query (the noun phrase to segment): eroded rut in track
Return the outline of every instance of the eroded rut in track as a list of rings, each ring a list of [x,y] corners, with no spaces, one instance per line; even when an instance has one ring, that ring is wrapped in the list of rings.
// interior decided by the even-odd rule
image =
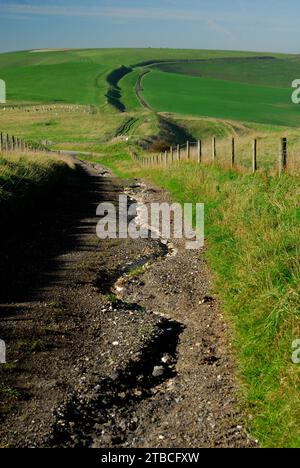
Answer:
[[[174,239],[97,240],[95,230],[98,219],[95,215],[99,201],[111,201],[117,204],[118,196],[125,193],[134,201],[146,203],[168,201],[167,193],[139,181],[121,182],[101,167],[82,164],[80,174],[66,197],[81,200],[81,215],[68,214],[76,222],[65,227],[67,239],[72,240],[53,255],[56,267],[51,273],[43,271],[48,280],[37,285],[33,295],[24,297],[25,302],[2,304],[2,331],[7,339],[10,357],[16,362],[15,368],[2,373],[6,388],[13,388],[27,395],[26,399],[5,400],[6,412],[2,406],[1,443],[11,446],[66,447],[250,447],[255,445],[246,434],[237,404],[233,365],[227,331],[219,306],[212,296],[210,276],[203,252],[185,250],[184,243]],[[38,353],[17,347],[16,343],[29,334],[44,343]]]
[[[177,348],[181,332],[183,328],[181,324],[175,321],[165,319],[162,314],[155,313],[162,318],[157,322],[155,335],[146,341],[136,361],[130,361],[127,367],[114,374],[112,378],[102,379],[94,388],[92,393],[87,388],[80,394],[71,395],[66,403],[58,409],[56,416],[57,420],[53,426],[53,430],[47,445],[58,447],[74,446],[79,447],[102,447],[106,445],[122,446],[126,445],[130,434],[134,434],[139,422],[135,415],[136,407],[143,401],[152,397],[154,389],[165,384],[176,376]],[[163,239],[157,239],[155,248],[151,253],[136,259],[122,267],[120,276],[116,279],[117,272],[103,284],[103,279],[97,282],[101,292],[109,292],[115,296],[114,303],[114,310],[136,311],[148,313],[140,304],[128,302],[124,293],[130,272],[138,268],[151,268],[156,260],[168,256],[174,256],[177,252],[172,243]],[[139,205],[143,200],[142,194],[147,188],[145,184],[139,183],[129,187],[125,187],[124,192],[129,198],[129,203],[137,206],[135,220],[140,229],[146,229],[140,225],[139,212]],[[151,225],[146,235],[151,243]]]

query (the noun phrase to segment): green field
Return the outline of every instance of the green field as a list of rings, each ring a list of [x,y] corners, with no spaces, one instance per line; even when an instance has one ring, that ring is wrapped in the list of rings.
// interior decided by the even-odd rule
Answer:
[[[99,49],[55,51],[33,53],[29,51],[23,52],[0,54],[0,77],[6,81],[9,101],[54,102],[62,102],[78,104],[94,104],[103,105],[106,101],[107,84],[106,78],[109,73],[122,65],[128,66],[147,61],[198,59],[207,59],[227,57],[250,57],[258,54],[252,53],[220,51],[156,49],[148,49]],[[135,77],[124,80],[125,90],[124,96],[134,107],[138,104],[132,93],[134,93]],[[131,97],[127,95],[129,88],[131,92]]]
[[[8,88],[8,99],[14,102],[19,101],[49,103],[49,102],[58,103],[95,104],[100,104],[102,98],[100,90],[97,80],[104,68],[100,65],[91,63],[71,63],[47,65],[42,65],[31,67],[20,67],[1,70],[1,77],[6,81]]]
[[[225,59],[207,60],[196,63],[170,63],[157,65],[155,68],[162,71],[179,74],[202,77],[209,77],[222,80],[265,86],[290,88],[292,82],[295,78],[300,76],[300,57],[290,57],[288,58],[275,58],[269,59],[261,58],[257,59],[253,58],[249,59]]]
[[[145,90],[144,97],[155,110],[228,119],[240,121],[289,126],[300,126],[299,109],[291,103],[291,84],[294,79],[300,76],[300,60],[298,56],[290,56],[288,57],[232,58],[208,60],[192,63],[165,63],[152,66],[156,71],[146,76],[143,81]]]
[[[300,76],[300,61],[298,57],[274,54],[272,59],[265,59],[263,54],[222,51],[153,49],[102,49],[8,53],[0,55],[0,77],[7,82],[8,103],[47,103],[107,106],[108,75],[121,66],[138,66],[118,83],[120,90],[120,99],[127,111],[138,113],[142,111],[142,106],[136,94],[136,86],[140,73],[147,69],[147,63],[174,61],[150,66],[151,72],[144,77],[143,82],[145,99],[156,111],[266,124],[298,127],[300,123],[299,116],[300,108],[292,104],[290,97],[291,92],[290,85],[293,79]],[[202,60],[197,62],[184,63],[183,60]]]
[[[46,115],[38,114],[33,117],[14,114],[15,119],[1,112],[0,119],[1,130],[18,133],[24,137],[50,140],[57,144],[83,144],[84,140],[94,146],[115,137],[130,136],[135,141],[143,137],[148,138],[158,132],[155,113],[144,109],[135,89],[141,73],[151,71],[143,79],[144,92],[140,93],[155,111],[172,113],[172,119],[198,138],[205,138],[213,135],[223,137],[232,134],[247,134],[251,125],[257,128],[262,124],[271,127],[299,127],[300,107],[291,103],[291,81],[300,75],[300,61],[298,56],[272,54],[273,58],[265,58],[266,54],[228,51],[150,49],[99,49],[8,53],[0,55],[0,77],[7,82],[8,104],[57,104],[93,105],[96,111],[89,116],[84,115],[80,125],[80,115],[67,116],[53,110]],[[107,76],[123,65],[133,70],[119,81],[119,98],[129,116],[118,113],[108,102],[107,94],[109,87]],[[136,124],[126,125],[129,118]]]
[[[143,84],[144,90],[143,95],[147,102],[156,110],[160,112],[169,112],[181,114],[203,116],[277,125],[300,126],[300,108],[291,102],[291,89],[282,87],[259,86],[251,84],[241,83],[210,78],[206,78],[152,71],[144,77]]]

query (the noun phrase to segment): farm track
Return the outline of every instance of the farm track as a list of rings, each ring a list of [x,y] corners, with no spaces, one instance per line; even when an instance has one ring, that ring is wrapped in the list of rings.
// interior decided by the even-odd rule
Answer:
[[[151,70],[143,70],[139,76],[135,87],[135,92],[140,103],[142,107],[144,107],[149,110],[152,111],[153,111],[152,107],[151,107],[141,94],[144,89],[143,86],[143,80],[145,76],[151,72]]]
[[[54,197],[45,214],[41,214],[23,238],[12,240],[6,254],[18,269],[18,273],[0,305],[1,321],[1,337],[7,342],[9,362],[15,364],[1,368],[1,417],[0,446],[21,447],[250,447],[256,446],[246,435],[237,406],[233,363],[231,359],[226,327],[218,303],[211,295],[210,277],[203,253],[186,250],[180,241],[174,241],[174,251],[158,240],[145,239],[134,241],[114,240],[100,241],[95,237],[96,207],[100,201],[117,202],[119,194],[126,192],[134,200],[146,202],[168,201],[167,193],[138,181],[120,182],[103,168],[80,163],[79,169],[59,196]],[[144,266],[143,272],[129,274],[138,266]],[[11,285],[12,277],[8,274],[6,283]]]

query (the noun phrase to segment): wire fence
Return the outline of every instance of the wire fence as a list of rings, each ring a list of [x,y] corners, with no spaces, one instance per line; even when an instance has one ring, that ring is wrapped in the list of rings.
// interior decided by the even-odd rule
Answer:
[[[254,138],[247,137],[243,138],[235,138],[218,140],[214,138],[206,140],[194,142],[188,142],[183,145],[171,146],[169,150],[138,159],[139,163],[143,166],[151,167],[158,166],[167,166],[185,161],[195,162],[201,164],[215,163],[229,169],[236,169],[245,172],[267,171],[273,173],[281,173],[287,170],[294,172],[300,172],[300,138],[294,138],[289,141],[288,138]]]
[[[30,151],[46,152],[48,151],[47,147],[38,143],[26,141],[14,135],[4,134],[2,131],[0,134],[0,152],[19,152],[24,151],[22,152]]]

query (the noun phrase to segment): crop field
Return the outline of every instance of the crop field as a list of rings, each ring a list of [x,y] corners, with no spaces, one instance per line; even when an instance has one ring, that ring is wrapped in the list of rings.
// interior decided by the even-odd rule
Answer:
[[[156,65],[155,68],[161,71],[179,74],[202,77],[209,77],[217,79],[263,86],[290,88],[292,82],[296,77],[300,76],[300,57],[280,58],[263,58],[221,59],[209,60],[193,63],[169,63]]]
[[[182,114],[203,116],[242,121],[295,127],[300,125],[300,109],[291,102],[291,87],[282,87],[264,86],[237,82],[207,77],[198,77],[180,74],[153,71],[145,76],[143,80],[143,97],[156,111]],[[294,78],[291,77],[290,85]]]

